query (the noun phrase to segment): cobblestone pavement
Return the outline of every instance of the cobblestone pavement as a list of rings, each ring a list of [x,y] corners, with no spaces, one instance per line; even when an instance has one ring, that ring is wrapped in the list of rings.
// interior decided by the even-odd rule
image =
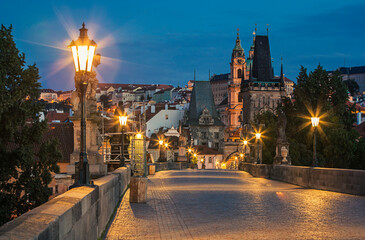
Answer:
[[[148,194],[148,202],[144,204],[129,204],[129,191],[122,201],[114,220],[107,234],[107,239],[250,239],[365,239],[365,197],[302,188],[298,186],[261,178],[253,178],[248,173],[236,171],[194,170],[183,170],[179,171],[163,171],[149,177]]]

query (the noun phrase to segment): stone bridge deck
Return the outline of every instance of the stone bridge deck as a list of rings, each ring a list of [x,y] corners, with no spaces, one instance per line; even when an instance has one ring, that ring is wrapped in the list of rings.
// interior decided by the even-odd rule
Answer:
[[[252,239],[365,239],[365,197],[344,194],[332,192],[302,188],[298,186],[262,178],[253,178],[248,173],[236,171],[192,170],[158,172],[153,176],[149,176],[148,195],[148,204],[129,204],[129,191],[122,201],[114,220],[107,234],[106,239]]]

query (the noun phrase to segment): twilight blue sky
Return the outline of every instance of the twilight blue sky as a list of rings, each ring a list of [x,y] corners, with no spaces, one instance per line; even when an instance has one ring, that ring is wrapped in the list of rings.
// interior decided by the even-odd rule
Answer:
[[[25,53],[28,64],[36,62],[40,70],[42,87],[58,90],[74,89],[72,55],[66,47],[72,39],[76,39],[83,20],[89,31],[89,36],[97,42],[98,46],[97,52],[102,53],[102,64],[97,67],[99,82],[134,83],[154,83],[184,85],[192,78],[196,68],[198,80],[207,80],[209,71],[216,74],[229,72],[229,64],[232,50],[235,44],[236,29],[239,28],[243,47],[247,55],[250,46],[255,22],[258,27],[258,34],[266,34],[266,24],[269,24],[270,45],[275,74],[280,74],[280,56],[284,57],[284,72],[290,79],[295,80],[301,64],[311,70],[321,63],[326,69],[331,70],[344,65],[349,66],[365,65],[365,1],[308,0],[304,1],[193,1],[189,0],[181,1],[82,1],[0,1],[0,22],[6,26],[13,25],[13,34],[19,49]]]

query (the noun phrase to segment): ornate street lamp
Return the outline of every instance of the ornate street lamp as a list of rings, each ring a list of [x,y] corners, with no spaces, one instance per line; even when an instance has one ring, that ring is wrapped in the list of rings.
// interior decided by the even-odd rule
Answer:
[[[123,113],[121,114],[123,115],[119,116],[119,121],[121,128],[121,133],[122,131],[121,138],[121,156],[119,164],[119,167],[123,167],[125,166],[124,151],[124,129],[127,124],[128,116]]]
[[[261,164],[260,151],[260,145],[261,133],[255,133],[255,135],[257,142],[257,164]]]
[[[84,22],[80,30],[80,34],[79,38],[75,41],[72,40],[71,44],[67,47],[71,48],[74,62],[75,70],[76,71],[75,76],[76,87],[79,93],[79,96],[81,100],[81,126],[80,151],[80,155],[79,162],[75,164],[75,185],[90,185],[90,177],[89,166],[87,157],[86,142],[86,92],[88,84],[88,75],[92,70],[93,61],[97,45],[94,41],[89,39],[87,33],[88,30],[85,27]]]
[[[246,140],[243,141],[244,147],[244,149],[243,154],[246,162],[247,162],[246,155],[246,146],[248,145],[248,141]]]
[[[313,164],[312,162],[313,167],[318,167],[318,160],[316,154],[316,139],[317,129],[319,125],[320,118],[318,117],[311,117],[312,126],[314,129],[314,133],[313,150]]]

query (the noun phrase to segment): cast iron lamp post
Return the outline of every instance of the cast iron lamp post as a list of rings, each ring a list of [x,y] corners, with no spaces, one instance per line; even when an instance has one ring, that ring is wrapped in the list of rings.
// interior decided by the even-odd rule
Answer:
[[[119,116],[119,121],[121,128],[122,135],[120,136],[122,136],[121,143],[121,158],[119,163],[119,167],[123,167],[125,166],[124,151],[124,129],[127,124],[127,120],[128,118],[123,112],[123,115],[121,116]]]
[[[260,153],[260,145],[261,133],[256,133],[255,135],[257,142],[257,156],[258,156],[257,160],[257,164],[261,164]]]
[[[92,68],[95,51],[97,46],[95,42],[89,39],[86,30],[84,22],[80,30],[80,34],[79,38],[75,41],[72,40],[71,44],[67,47],[71,48],[74,62],[75,70],[76,71],[75,75],[76,87],[80,89],[81,109],[81,122],[80,153],[79,162],[75,164],[75,185],[90,185],[90,176],[88,160],[87,156],[86,143],[86,92],[88,84],[88,76],[87,74],[91,72]]]
[[[316,138],[317,130],[319,123],[320,118],[318,117],[311,117],[312,126],[314,129],[314,133],[313,150],[313,164],[312,162],[313,167],[318,167],[318,162],[316,154]]]

